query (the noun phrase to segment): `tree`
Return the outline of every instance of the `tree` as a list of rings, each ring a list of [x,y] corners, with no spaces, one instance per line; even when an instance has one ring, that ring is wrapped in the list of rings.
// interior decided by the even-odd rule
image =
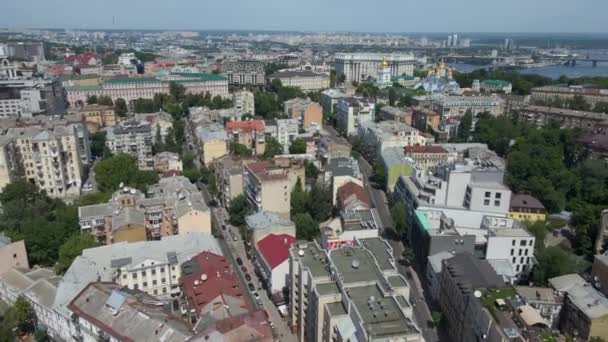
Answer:
[[[412,249],[408,247],[404,247],[404,249],[402,252],[402,256],[405,263],[409,265],[410,264],[412,264],[415,258],[415,254],[413,250]]]
[[[270,137],[268,138],[267,138],[265,142],[266,142],[265,150],[263,156],[264,159],[271,159],[276,155],[281,155],[283,152],[283,146],[274,138]]]
[[[311,241],[320,234],[319,223],[313,219],[309,213],[297,213],[293,219],[294,223],[296,227],[296,235],[298,239],[305,239]]]
[[[97,100],[97,103],[100,105],[108,106],[112,106],[114,105],[112,99],[108,96],[99,96]]]
[[[106,140],[106,132],[104,131],[98,131],[91,135],[91,155],[97,158],[101,158],[103,156],[103,152],[106,145],[105,146]]]
[[[277,78],[276,78],[271,81],[271,89],[276,93],[278,93],[281,89],[283,86],[281,80]]]
[[[301,138],[296,138],[296,139],[292,141],[288,151],[292,154],[302,154],[306,153],[307,148],[307,144],[305,140]]]
[[[89,234],[77,233],[71,237],[60,247],[59,252],[59,258],[57,263],[55,266],[55,272],[58,274],[64,274],[71,265],[74,259],[81,254],[84,249],[96,247],[97,243],[93,236]]]
[[[316,180],[320,172],[313,162],[306,160],[304,161],[305,171],[306,177],[311,179]]]
[[[531,279],[536,285],[546,285],[548,279],[570,273],[579,273],[586,269],[589,265],[589,263],[567,252],[557,245],[545,248],[540,248],[535,251],[535,256],[537,260],[537,263],[532,270]]]
[[[396,102],[397,98],[397,94],[396,90],[392,87],[390,88],[389,89],[388,94],[389,104],[390,106],[394,106]]]
[[[357,86],[356,90],[356,94],[361,96],[368,97],[374,97],[374,98],[378,95],[380,91],[378,87],[371,83],[367,82],[363,82]]]
[[[185,87],[182,85],[178,83],[174,82],[170,82],[169,87],[169,92],[175,103],[176,102],[180,102],[184,99],[186,91]]]
[[[17,331],[17,335],[20,336],[33,332],[35,328],[34,319],[34,311],[27,299],[20,295],[10,309],[9,315],[15,323]]]
[[[127,115],[128,110],[126,102],[123,98],[118,98],[115,102],[115,111],[118,116],[123,117]]]
[[[330,191],[323,189],[320,185],[314,184],[311,190],[309,195],[307,207],[308,211],[312,217],[315,221],[320,222],[330,219],[333,207],[332,200],[332,195]]]
[[[230,223],[235,226],[241,226],[245,225],[245,218],[248,213],[247,203],[244,195],[240,194],[233,199],[230,203],[229,209]]]
[[[50,340],[46,329],[42,328],[43,329],[36,329],[34,333],[34,340],[37,342],[49,342]]]
[[[372,176],[372,181],[375,183],[377,187],[382,189],[386,189],[387,185],[388,177],[386,170],[380,161],[376,160],[374,163],[373,167],[374,173]]]
[[[469,108],[460,120],[457,133],[457,140],[460,142],[467,142],[469,138],[470,133],[472,126],[473,117],[472,112]]]
[[[155,172],[149,171],[140,171],[137,166],[135,161],[131,156],[121,153],[98,162],[95,168],[95,177],[100,191],[108,192],[112,192],[117,190],[120,183],[137,188],[142,191],[146,190],[148,186],[158,182],[158,176]]]
[[[395,229],[398,234],[403,237],[408,235],[409,228],[408,223],[408,217],[407,210],[404,203],[401,201],[397,201],[390,209],[391,216],[395,225]]]
[[[346,75],[343,73],[341,73],[338,77],[338,83],[343,85],[346,80]]]
[[[291,207],[290,210],[290,216],[292,219],[298,214],[307,212],[307,210],[309,199],[308,193],[303,190],[302,181],[299,177],[291,193],[290,202]]]
[[[87,97],[87,104],[91,105],[92,104],[97,104],[97,102],[98,100],[96,95],[92,95]]]
[[[233,141],[230,145],[230,150],[234,155],[239,156],[251,156],[251,150],[246,146],[242,144],[234,142]]]
[[[153,113],[157,111],[162,107],[160,106],[156,106],[153,100],[139,98],[141,99],[134,100],[133,103],[133,111],[136,113]]]

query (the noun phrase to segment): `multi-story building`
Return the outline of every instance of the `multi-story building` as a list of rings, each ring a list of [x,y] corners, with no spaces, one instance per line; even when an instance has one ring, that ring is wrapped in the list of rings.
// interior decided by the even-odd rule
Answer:
[[[349,182],[353,182],[359,185],[363,186],[362,177],[357,160],[351,157],[347,157],[343,158],[334,158],[329,161],[325,168],[325,171],[323,177],[325,188],[332,188],[332,204],[336,204],[338,189]]]
[[[573,110],[568,109],[530,105],[519,107],[514,111],[518,120],[537,127],[542,127],[551,124],[557,124],[561,127],[566,128],[571,128],[592,129],[604,122],[608,119],[608,114]]]
[[[470,110],[474,116],[483,112],[487,112],[495,116],[500,115],[504,113],[504,100],[496,95],[482,96],[449,96],[442,94],[436,94],[432,96],[432,110],[440,114],[442,118],[454,117],[459,118],[463,116],[466,112]]]
[[[375,104],[373,100],[364,98],[350,97],[345,97],[338,100],[336,116],[338,130],[346,136],[357,134],[360,125],[365,122],[373,122],[375,117]]]
[[[211,233],[211,227],[210,212],[200,192],[188,179],[182,176],[160,178],[159,183],[151,187],[148,192],[151,196],[147,198],[140,191],[127,187],[122,188],[115,192],[108,203],[79,207],[79,222],[81,231],[92,234],[100,243],[109,244],[123,241],[132,242],[158,239],[166,236],[196,232]]]
[[[384,61],[388,64],[390,72],[390,76],[398,76],[405,75],[412,76],[414,71],[415,57],[410,54],[395,54],[385,55],[381,53],[338,53],[334,55],[337,80],[344,76],[346,82],[359,82],[367,80],[370,76],[375,78]]]
[[[0,234],[0,258],[3,262],[0,266],[0,275],[1,275],[10,269],[13,268],[29,269],[29,264],[27,252],[25,248],[25,244],[24,240],[13,242],[7,237],[3,234]]]
[[[355,239],[354,246],[347,246],[329,251],[325,251],[315,242],[300,242],[292,245],[289,256],[290,268],[288,284],[290,292],[289,323],[300,341],[373,341],[386,340],[418,342],[422,340],[419,329],[412,319],[412,307],[409,301],[409,283],[397,272],[392,250],[387,242],[379,238]]]
[[[38,62],[45,61],[45,55],[43,42],[8,42],[4,44],[7,57],[11,58],[15,58],[19,60],[25,60]]]
[[[299,120],[300,128],[306,130],[313,128],[316,130],[320,130],[323,119],[323,109],[319,104],[308,99],[294,98],[295,99],[288,100],[284,102],[284,110],[286,115],[290,118]]]
[[[531,306],[539,312],[542,318],[546,320],[551,329],[558,330],[559,318],[563,304],[563,297],[559,295],[551,288],[526,286],[517,286],[515,289],[517,293],[524,303]]]
[[[228,208],[232,200],[239,195],[243,194],[243,165],[247,162],[240,158],[233,158],[233,156],[227,155],[216,160],[214,164],[215,168],[214,168],[217,186],[218,188],[218,198],[221,205]]]
[[[254,61],[224,61],[221,66],[221,72],[228,80],[228,84],[245,85],[261,85],[265,84],[265,74],[264,65],[262,62]]]
[[[312,91],[317,91],[329,88],[330,84],[329,76],[325,74],[320,74],[306,70],[301,71],[280,71],[268,76],[269,83],[276,79],[280,80],[283,86],[298,87],[305,92]]]
[[[162,140],[164,142],[171,129],[173,129],[173,120],[172,115],[168,113],[161,110],[161,111],[153,113],[135,113],[122,121],[128,121],[135,120],[141,122],[149,123],[152,132],[153,140],[156,143],[157,138],[160,132],[160,137]]]
[[[512,90],[512,86],[511,82],[506,81],[502,80],[490,79],[480,81],[480,90],[484,92],[493,93],[499,93],[510,94]]]
[[[339,99],[343,97],[347,97],[346,94],[336,89],[327,89],[329,90],[322,91],[320,97],[320,102],[322,106],[324,115],[330,115],[337,111],[337,104]]]
[[[364,187],[359,184],[355,182],[348,182],[338,188],[337,195],[336,207],[341,210],[357,210],[368,209],[372,207],[368,192]]]
[[[432,145],[424,146],[417,145],[413,146],[408,146],[404,147],[404,153],[405,157],[410,158],[414,161],[416,166],[424,170],[432,169],[439,165],[448,163],[449,152],[444,148],[440,146],[436,145]]]
[[[418,129],[422,131],[434,130],[438,130],[440,125],[441,117],[439,114],[429,109],[417,106],[411,109],[411,126]]]
[[[265,286],[270,295],[280,294],[281,297],[285,288],[288,285],[287,280],[289,273],[289,251],[292,245],[297,242],[294,235],[284,234],[277,234],[271,233],[257,241],[253,245],[254,264],[258,271]]]
[[[179,154],[171,152],[161,152],[154,155],[154,171],[160,174],[176,173],[180,174],[183,170],[183,165],[181,157]]]
[[[89,96],[109,96],[114,102],[120,97],[128,102],[141,98],[148,99],[152,99],[155,94],[169,94],[171,82],[179,83],[184,86],[187,94],[203,94],[208,93],[215,96],[229,97],[228,80],[222,76],[214,74],[190,73],[173,73],[162,77],[144,77],[112,78],[103,82],[97,86],[75,86],[66,88],[67,94],[67,100],[72,107],[74,107],[85,104]]]
[[[378,229],[381,224],[379,215],[375,208],[371,209],[365,209],[343,210],[338,217],[329,220],[321,224],[321,244],[324,249],[331,250],[345,246],[353,246],[356,239],[360,239],[375,238],[379,237]]]
[[[397,121],[405,124],[412,127],[412,113],[390,106],[382,106],[378,112],[378,116],[384,120],[388,120]]]
[[[539,221],[545,221],[547,213],[546,209],[540,201],[531,195],[522,193],[518,194],[512,194],[509,212],[509,217],[522,221],[534,222]]]
[[[196,128],[196,144],[198,147],[199,160],[207,167],[216,160],[228,154],[227,139],[227,135],[225,129],[218,123],[199,124]]]
[[[288,153],[291,142],[297,138],[299,134],[300,128],[300,120],[291,118],[293,119],[279,119],[275,120],[274,124],[268,125],[268,123],[266,124],[265,129],[267,135],[277,140],[278,143],[282,145],[283,149],[283,153]]]
[[[254,95],[252,92],[245,90],[235,92],[232,96],[233,102],[234,107],[239,111],[250,114],[255,114],[255,102]]]
[[[252,150],[255,155],[262,155],[265,150],[265,122],[262,120],[250,120],[246,121],[231,121],[227,122],[225,127],[228,141],[241,144]]]
[[[407,146],[422,145],[426,145],[426,138],[416,129],[401,122],[388,120],[389,121],[381,121],[377,123],[370,121],[361,123],[358,128],[358,135],[363,147],[363,152],[370,160],[374,160],[381,155],[382,151],[388,148],[395,147],[403,148]]]
[[[380,152],[379,159],[386,173],[386,190],[388,193],[392,193],[397,182],[400,177],[405,176],[405,177],[413,175],[416,170],[416,165],[414,160],[405,156],[403,148],[399,147],[389,147]]]
[[[560,327],[562,331],[570,336],[576,336],[583,340],[588,340],[594,337],[603,338],[608,336],[608,299],[601,292],[597,290],[590,284],[587,283],[583,285],[577,284],[571,286],[565,293],[564,302],[560,319]]]
[[[139,169],[144,170],[152,170],[154,165],[153,155],[152,154],[153,134],[150,123],[132,120],[122,122],[114,127],[110,127],[106,129],[106,145],[112,153],[124,153],[129,155],[136,159]]]
[[[488,260],[508,260],[510,264],[515,277],[519,280],[525,280],[527,277],[534,263],[534,251],[535,237],[522,225],[518,221],[508,218],[491,216],[484,216],[480,227],[482,231],[486,232],[485,257]]]
[[[563,101],[572,99],[577,95],[581,96],[592,106],[599,102],[608,103],[608,89],[587,88],[578,86],[565,87],[555,86],[544,86],[542,87],[536,87],[531,89],[531,96],[530,101],[533,103],[539,102],[540,103],[544,103],[552,101],[556,98]]]
[[[345,138],[341,137],[336,134],[322,134],[318,142],[318,150],[317,148],[318,155],[317,157],[325,164],[329,163],[332,159],[339,158],[345,158],[350,157],[351,153],[351,145]]]
[[[94,104],[92,105],[87,105],[83,107],[69,109],[69,113],[83,116],[86,126],[90,133],[94,133],[103,128],[112,127],[118,124],[118,118],[113,107]]]
[[[264,211],[274,212],[284,217],[288,218],[290,214],[290,201],[291,193],[299,178],[301,182],[305,179],[304,165],[300,162],[292,162],[288,161],[284,164],[275,160],[275,164],[268,162],[256,162],[244,165],[243,172],[243,190],[249,207],[254,213]]]
[[[20,175],[37,185],[39,189],[44,190],[52,197],[59,197],[78,196],[85,176],[85,167],[81,153],[78,125],[73,124],[46,127],[34,126],[19,128],[10,128],[6,135],[14,141],[14,147],[15,157],[8,158],[15,161]],[[88,144],[88,136],[84,136],[86,140]]]
[[[280,216],[273,212],[262,211],[252,215],[250,215],[245,218],[247,226],[248,237],[247,238],[252,244],[256,244],[261,240],[271,234],[278,235],[296,236],[296,231],[295,224],[290,220]]]
[[[594,261],[592,267],[591,273],[593,277],[594,286],[606,295],[608,295],[608,251],[602,254],[598,254],[594,256]]]

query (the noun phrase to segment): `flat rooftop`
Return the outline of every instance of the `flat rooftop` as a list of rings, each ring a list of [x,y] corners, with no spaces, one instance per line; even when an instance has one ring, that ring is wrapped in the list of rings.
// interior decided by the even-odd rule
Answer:
[[[339,302],[326,304],[326,307],[330,315],[333,317],[344,315],[348,314],[347,313],[346,309],[341,301]]]
[[[379,279],[379,275],[377,273],[377,268],[374,257],[367,249],[356,247],[345,247],[330,251],[330,258],[337,270],[337,275],[342,279],[344,284],[367,283],[374,282]]]
[[[366,247],[372,254],[375,258],[379,268],[383,271],[389,270],[394,268],[393,262],[395,258],[391,255],[392,251],[389,245],[385,241],[380,238],[369,238],[365,239],[360,240],[364,247]]]
[[[293,245],[290,252],[294,258],[299,259],[304,267],[309,269],[314,278],[325,277],[329,277],[330,274],[327,266],[325,253],[317,243],[303,241]]]
[[[316,285],[317,291],[318,291],[320,296],[323,296],[332,294],[336,294],[340,293],[340,290],[336,282],[331,282],[327,283],[323,283]]]

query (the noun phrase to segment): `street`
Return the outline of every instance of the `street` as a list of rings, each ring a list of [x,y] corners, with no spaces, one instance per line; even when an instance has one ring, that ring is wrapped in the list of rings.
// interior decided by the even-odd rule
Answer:
[[[277,341],[297,342],[297,338],[291,331],[286,320],[284,320],[262,286],[255,274],[254,267],[250,260],[247,257],[244,244],[238,228],[226,223],[229,219],[229,215],[226,209],[219,207],[210,207],[213,223],[221,237],[217,236],[225,256],[229,257],[232,263],[236,269],[240,279],[242,288],[247,292],[249,300],[253,307],[257,309],[261,307],[267,312],[270,322],[274,323],[273,330]],[[212,198],[205,185],[199,183],[201,192],[208,204]],[[236,261],[237,258],[241,258],[242,264],[246,269],[251,278],[251,281],[246,281],[245,274]],[[257,300],[248,287],[247,283],[252,283],[255,288],[255,292],[260,296]],[[222,229],[222,225],[226,225],[226,230]],[[233,232],[236,240],[232,237],[231,232]]]
[[[359,166],[364,178],[364,183],[370,195],[372,202],[379,213],[382,224],[382,228],[380,233],[389,243],[393,249],[395,260],[401,260],[404,247],[394,230],[394,225],[386,199],[386,194],[382,190],[374,188],[368,181],[373,172],[371,165],[361,157],[359,159]],[[410,300],[413,307],[414,319],[421,331],[424,337],[426,342],[432,342],[439,341],[437,330],[429,327],[428,322],[433,320],[424,295],[424,291],[417,272],[411,267],[398,263],[397,267],[400,274],[404,276],[408,281],[410,285]]]

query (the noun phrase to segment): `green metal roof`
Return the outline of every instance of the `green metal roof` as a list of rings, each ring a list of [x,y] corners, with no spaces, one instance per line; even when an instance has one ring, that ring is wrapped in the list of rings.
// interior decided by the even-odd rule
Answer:
[[[162,81],[154,77],[147,77],[143,78],[115,78],[106,80],[105,83],[111,84],[118,83],[145,83],[162,82]]]
[[[204,81],[211,81],[226,80],[226,78],[225,77],[218,74],[208,73],[171,73],[170,75],[182,76],[183,77],[197,78]]]
[[[426,216],[424,213],[418,210],[415,210],[415,215],[418,221],[422,226],[425,230],[429,230],[431,227],[431,225]]]
[[[482,83],[480,84],[485,85],[493,86],[506,87],[512,84],[511,83],[503,80],[491,79],[487,79],[489,80],[484,80],[480,82]]]
[[[102,86],[100,85],[88,85],[86,86],[69,86],[65,87],[65,90],[68,91],[95,91],[102,90]]]
[[[413,80],[416,78],[413,76],[404,75],[400,76],[395,76],[391,78],[392,81],[401,80]]]

